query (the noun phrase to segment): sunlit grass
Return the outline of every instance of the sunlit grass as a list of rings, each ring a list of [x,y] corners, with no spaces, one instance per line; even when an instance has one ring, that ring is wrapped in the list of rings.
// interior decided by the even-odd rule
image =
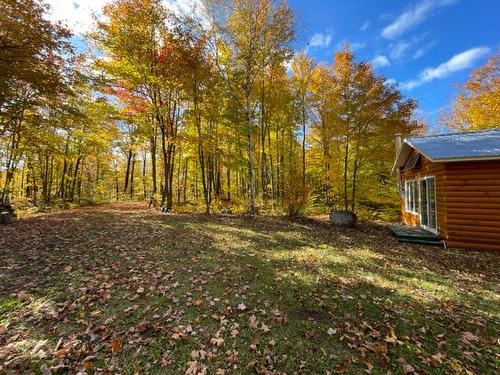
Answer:
[[[468,260],[473,256],[478,263],[461,262],[461,252],[397,244],[382,228],[360,225],[359,229],[338,230],[314,221],[297,222],[273,217],[208,217],[204,215],[169,215],[128,207],[122,210],[111,207],[94,211],[84,210],[74,212],[76,220],[63,220],[67,213],[19,223],[19,233],[44,232],[44,237],[31,246],[23,246],[10,235],[9,253],[4,260],[18,267],[3,278],[0,309],[2,322],[7,328],[2,344],[8,348],[2,355],[21,356],[14,362],[26,365],[26,371],[38,371],[41,364],[56,365],[62,361],[75,371],[82,368],[83,358],[92,357],[90,372],[108,368],[125,373],[184,373],[196,350],[210,353],[210,357],[200,361],[210,374],[223,367],[229,373],[253,373],[267,369],[275,372],[321,374],[340,371],[357,374],[369,369],[374,373],[401,372],[401,357],[421,373],[453,373],[457,363],[475,373],[494,373],[495,343],[499,330],[499,296],[494,264],[499,261],[494,253],[467,253]],[[53,355],[57,341],[71,342],[73,337],[77,346],[61,357]],[[47,340],[47,356],[43,358],[31,352],[39,340]],[[113,354],[110,348],[112,337],[121,341],[124,350]],[[462,340],[463,331],[479,337],[471,346]],[[179,327],[191,327],[186,337],[174,338]],[[220,347],[210,344],[215,335],[225,340]],[[445,357],[439,364],[430,361],[439,351]],[[255,329],[248,326],[251,315],[259,321]],[[385,342],[392,329],[398,342]],[[232,362],[230,353],[237,353],[238,362]]]

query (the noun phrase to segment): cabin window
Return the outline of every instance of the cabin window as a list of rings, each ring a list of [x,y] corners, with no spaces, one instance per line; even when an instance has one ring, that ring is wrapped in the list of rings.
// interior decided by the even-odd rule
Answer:
[[[417,213],[418,203],[418,182],[416,181],[406,181],[405,184],[405,210],[413,213]]]

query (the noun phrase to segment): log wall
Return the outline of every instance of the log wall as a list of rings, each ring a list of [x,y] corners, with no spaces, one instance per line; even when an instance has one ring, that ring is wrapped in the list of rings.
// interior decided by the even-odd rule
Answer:
[[[448,232],[447,242],[449,247],[459,247],[479,249],[489,249],[500,250],[500,160],[493,161],[479,161],[446,163],[445,167],[446,175],[445,191],[447,208],[447,216],[446,221]]]
[[[401,183],[427,176],[436,176],[437,217],[438,234],[444,239],[449,247],[476,249],[485,249],[500,250],[500,160],[438,163],[433,163],[422,156],[417,166],[413,169],[401,173]],[[420,225],[418,216],[406,211],[403,197],[402,206],[402,222],[408,225]]]

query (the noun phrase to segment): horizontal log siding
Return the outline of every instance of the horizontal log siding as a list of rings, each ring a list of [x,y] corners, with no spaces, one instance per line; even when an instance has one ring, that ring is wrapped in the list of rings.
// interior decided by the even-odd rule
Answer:
[[[404,186],[405,181],[415,180],[423,177],[432,176],[436,177],[437,219],[438,234],[443,238],[447,238],[446,213],[447,211],[445,195],[445,165],[442,163],[433,163],[424,157],[422,155],[419,162],[415,168],[401,172],[401,182]],[[418,215],[413,214],[405,210],[404,201],[404,196],[402,202],[402,221],[405,225],[416,226],[420,225]]]
[[[446,241],[449,247],[500,250],[500,160],[488,161],[433,163],[422,156],[416,168],[401,172],[401,183],[429,176],[436,176],[437,215],[438,233]],[[404,209],[404,196],[401,203],[402,209],[402,222],[407,225],[416,226],[420,225],[418,216]]]
[[[487,249],[500,250],[500,160],[493,161],[478,161],[445,163],[445,181],[444,192],[447,208],[446,226],[448,230],[447,243],[449,247],[459,247],[477,249]]]

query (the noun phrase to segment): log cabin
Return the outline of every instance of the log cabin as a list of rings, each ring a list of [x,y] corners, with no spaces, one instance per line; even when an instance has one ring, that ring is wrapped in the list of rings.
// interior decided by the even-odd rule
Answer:
[[[456,248],[500,250],[500,129],[473,132],[413,137],[402,140],[400,135],[396,135],[396,147],[397,155],[392,171],[392,176],[397,176],[398,188],[401,198],[401,220],[403,225],[419,227],[440,237],[445,246]]]

